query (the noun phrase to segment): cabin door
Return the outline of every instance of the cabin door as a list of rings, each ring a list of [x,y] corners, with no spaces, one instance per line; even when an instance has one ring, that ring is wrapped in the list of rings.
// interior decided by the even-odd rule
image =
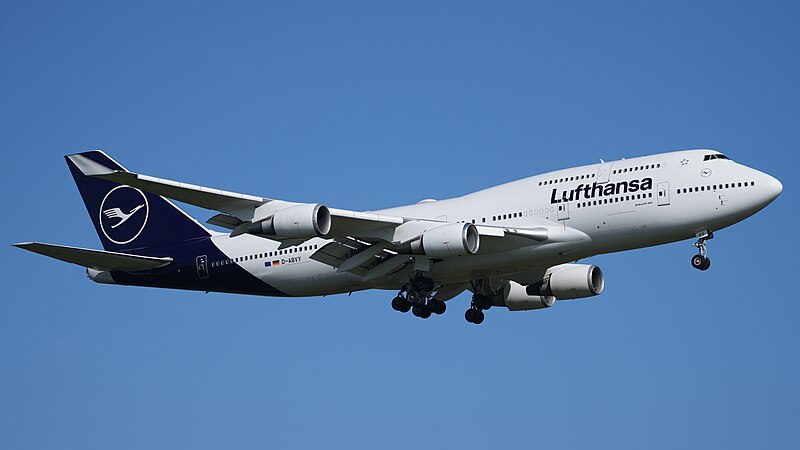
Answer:
[[[607,183],[609,181],[612,167],[614,162],[602,162],[599,167],[596,177],[596,183],[599,184]]]
[[[568,209],[569,203],[567,202],[563,202],[558,204],[557,209],[557,214],[558,220],[564,220],[569,219],[569,207]]]
[[[201,255],[196,258],[196,262],[197,272],[200,279],[208,278],[209,276],[208,268],[207,263],[207,255]]]
[[[657,186],[658,206],[665,206],[670,204],[669,189],[669,182],[659,182]]]

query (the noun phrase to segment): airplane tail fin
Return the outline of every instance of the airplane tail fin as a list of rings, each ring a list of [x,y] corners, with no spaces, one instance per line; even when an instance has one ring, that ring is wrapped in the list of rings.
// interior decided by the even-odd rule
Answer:
[[[92,170],[99,165],[112,170],[126,172],[125,168],[101,151],[92,151],[65,156],[66,161],[104,248],[109,251],[137,254],[148,254],[150,249],[210,236],[209,230],[168,200],[160,196],[142,191],[136,188],[92,176]]]

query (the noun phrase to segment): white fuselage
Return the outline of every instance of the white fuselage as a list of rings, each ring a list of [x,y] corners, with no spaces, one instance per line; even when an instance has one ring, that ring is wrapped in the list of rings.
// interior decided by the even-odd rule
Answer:
[[[545,268],[599,254],[657,245],[690,238],[700,231],[716,231],[743,220],[766,206],[780,193],[782,185],[771,176],[722,157],[707,159],[707,155],[720,155],[713,150],[688,150],[607,162],[560,170],[496,186],[460,197],[381,210],[376,213],[441,222],[466,222],[495,227],[527,228],[558,225],[585,233],[585,239],[558,244],[539,245],[534,241],[521,239],[522,244],[501,251],[481,248],[478,254],[434,263],[428,275],[442,283],[458,283],[480,278],[509,276],[529,272],[538,273]],[[236,263],[261,280],[292,296],[314,296],[373,288],[396,289],[399,281],[392,279],[367,283],[353,273],[340,273],[333,267],[313,260],[308,257],[329,241],[317,237],[294,247],[278,248],[282,243],[250,235],[243,235],[232,238],[227,234],[218,234],[212,238],[215,245],[228,257],[238,259]],[[402,225],[395,237],[401,241]]]

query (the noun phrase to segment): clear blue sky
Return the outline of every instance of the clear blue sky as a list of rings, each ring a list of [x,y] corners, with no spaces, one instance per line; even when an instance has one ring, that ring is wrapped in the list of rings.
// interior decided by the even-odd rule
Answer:
[[[4,199],[0,315],[0,448],[8,449],[414,448],[797,448],[800,394],[797,203],[800,16],[795,2],[504,2],[302,2],[25,2],[4,2],[0,18],[0,142]],[[545,171],[607,159],[704,146],[722,150],[732,158],[778,177],[785,184],[782,196],[762,213],[718,234],[709,246],[714,265],[706,274],[690,268],[690,241],[591,259],[607,273],[606,291],[598,298],[558,303],[550,310],[520,313],[492,309],[480,328],[464,322],[467,295],[454,299],[445,316],[422,320],[390,310],[391,293],[379,291],[312,299],[279,299],[96,285],[80,269],[7,246],[26,239],[98,248],[99,243],[61,155],[100,147],[136,171],[253,194],[365,210],[457,195]],[[189,209],[203,221],[212,213]]]

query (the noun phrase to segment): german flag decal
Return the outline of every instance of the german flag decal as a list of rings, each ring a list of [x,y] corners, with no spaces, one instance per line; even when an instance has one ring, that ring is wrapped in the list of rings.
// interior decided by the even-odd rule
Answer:
[[[269,261],[267,261],[264,263],[265,267],[278,266],[280,265],[280,261],[276,260],[271,262]]]

